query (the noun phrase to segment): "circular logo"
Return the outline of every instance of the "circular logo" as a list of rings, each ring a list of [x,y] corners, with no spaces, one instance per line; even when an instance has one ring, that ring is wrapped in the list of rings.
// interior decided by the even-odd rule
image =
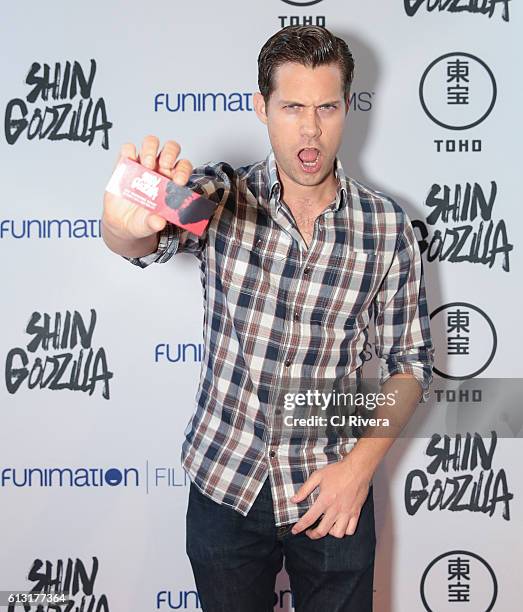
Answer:
[[[311,6],[317,4],[323,0],[281,0],[287,4],[294,6],[300,7],[304,7]]]
[[[423,73],[419,87],[419,97],[424,111],[433,122],[442,127],[453,130],[465,130],[476,126],[486,119],[494,107],[497,95],[496,81],[492,72],[485,62],[472,54],[461,52],[454,52],[443,55],[432,62]]]
[[[430,315],[432,335],[435,347],[435,356],[434,371],[441,377],[454,380],[463,380],[476,377],[486,369],[493,360],[497,347],[497,334],[493,323],[489,316],[477,306],[463,302],[454,302],[439,307]]]
[[[120,470],[116,468],[111,468],[105,472],[105,476],[104,477],[105,481],[108,485],[113,486],[119,485],[122,480],[122,474]]]
[[[423,574],[420,585],[420,594],[425,609],[429,612],[445,612],[455,611],[458,607],[461,612],[488,612],[492,610],[497,597],[498,586],[496,577],[492,568],[483,558],[472,552],[461,550],[455,550],[443,554],[437,557],[428,565]]]

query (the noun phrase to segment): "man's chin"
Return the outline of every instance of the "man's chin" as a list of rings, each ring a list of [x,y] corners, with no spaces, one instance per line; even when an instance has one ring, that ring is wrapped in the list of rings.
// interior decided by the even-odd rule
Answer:
[[[324,172],[315,174],[311,174],[299,172],[300,173],[293,173],[292,180],[298,184],[305,186],[314,186],[322,184],[330,176],[330,172]]]

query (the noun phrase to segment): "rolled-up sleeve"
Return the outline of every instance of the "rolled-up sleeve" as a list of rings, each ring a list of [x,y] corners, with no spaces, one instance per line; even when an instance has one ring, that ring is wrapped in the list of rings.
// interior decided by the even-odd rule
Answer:
[[[422,402],[427,400],[429,387],[432,381],[434,350],[430,332],[429,317],[422,263],[419,249],[411,223],[404,212],[403,221],[400,226],[394,255],[391,265],[374,300],[375,334],[375,352],[380,361],[380,378],[382,383],[395,374],[402,373],[412,374],[419,382],[423,390]]]
[[[155,252],[141,257],[122,257],[134,265],[144,268],[153,263],[164,263],[177,253],[191,253],[198,255],[206,244],[208,224],[201,236],[167,222],[166,226],[159,234],[158,246]],[[221,206],[230,196],[233,190],[234,178],[234,170],[230,165],[224,162],[214,163],[210,162],[193,170],[187,186],[197,193]]]

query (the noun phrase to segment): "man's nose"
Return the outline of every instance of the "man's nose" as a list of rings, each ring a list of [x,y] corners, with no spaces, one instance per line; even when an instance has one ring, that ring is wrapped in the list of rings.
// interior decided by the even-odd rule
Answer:
[[[303,113],[301,114],[302,118],[301,127],[301,134],[309,138],[318,137],[321,135],[321,128],[318,114],[315,108],[305,108]]]

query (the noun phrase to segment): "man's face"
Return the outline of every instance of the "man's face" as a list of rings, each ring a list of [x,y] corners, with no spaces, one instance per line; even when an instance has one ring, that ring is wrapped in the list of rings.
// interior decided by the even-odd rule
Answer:
[[[345,119],[348,109],[343,93],[342,72],[337,64],[324,65],[313,68],[294,63],[284,63],[277,68],[274,75],[275,88],[266,105],[260,93],[254,95],[255,110],[260,120],[267,125],[271,144],[274,151],[279,171],[284,177],[301,186],[313,186],[321,184],[332,174],[334,161],[341,144]]]

